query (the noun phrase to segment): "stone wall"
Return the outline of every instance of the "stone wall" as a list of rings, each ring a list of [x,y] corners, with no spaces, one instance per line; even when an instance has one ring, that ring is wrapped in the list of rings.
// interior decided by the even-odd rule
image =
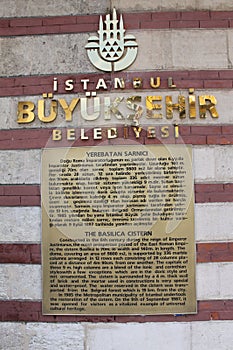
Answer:
[[[0,223],[0,349],[31,349],[126,350],[153,349],[166,350],[171,348],[185,350],[229,349],[233,341],[233,292],[231,280],[233,269],[233,131],[232,100],[233,76],[233,4],[231,0],[181,1],[104,1],[42,1],[1,0],[0,37],[1,52],[0,75]],[[170,137],[166,142],[178,142],[193,145],[195,192],[195,230],[197,254],[197,287],[198,313],[191,315],[119,316],[44,316],[41,311],[42,289],[40,251],[41,247],[40,170],[42,148],[51,145],[52,128],[86,126],[75,111],[73,122],[68,123],[60,116],[52,123],[44,123],[37,119],[31,124],[17,124],[17,105],[19,101],[30,101],[36,104],[44,92],[51,93],[54,76],[60,83],[56,98],[65,98],[70,101],[82,91],[81,79],[90,78],[93,90],[99,78],[106,79],[108,92],[115,96],[120,94],[108,83],[114,77],[110,74],[101,73],[92,66],[88,59],[84,48],[90,35],[94,35],[98,29],[99,15],[106,15],[114,7],[123,14],[126,30],[135,36],[139,46],[138,57],[131,67],[118,75],[126,80],[126,90],[119,92],[123,96],[129,94],[136,95],[131,83],[134,77],[142,77],[144,87],[136,92],[143,96],[152,94],[149,84],[149,77],[161,77],[161,86],[155,93],[164,97],[171,94],[175,102],[179,93],[188,97],[189,88],[194,88],[196,95],[215,95],[219,117],[173,119],[169,125],[178,120],[180,127],[180,141]],[[64,90],[64,81],[74,79],[76,84],[73,92],[68,94]],[[98,145],[97,141],[91,139],[85,142],[77,140],[75,146]],[[169,77],[173,78],[176,90],[169,89],[166,82]],[[136,140],[141,144],[154,143],[144,136]],[[99,92],[102,99],[107,94],[104,90]],[[61,146],[73,145],[65,140]],[[97,120],[95,125],[101,125],[101,120]],[[103,139],[109,145],[115,144]],[[169,122],[163,117],[163,123]]]

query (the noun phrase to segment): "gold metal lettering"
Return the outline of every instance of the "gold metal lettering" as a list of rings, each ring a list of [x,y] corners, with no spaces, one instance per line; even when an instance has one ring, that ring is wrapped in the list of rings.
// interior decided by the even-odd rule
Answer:
[[[168,87],[171,88],[176,88],[176,86],[177,85],[173,84],[173,79],[174,78],[170,77],[168,79]]]
[[[156,131],[155,127],[151,126],[147,128],[147,138],[155,138],[156,136]]]
[[[156,110],[160,110],[162,109],[162,105],[160,104],[156,104],[152,102],[156,101],[160,101],[162,100],[162,96],[147,96],[146,99],[146,117],[149,119],[161,119],[162,117],[162,113],[154,113],[151,111]]]
[[[105,120],[111,119],[110,114],[111,111],[115,117],[119,120],[121,120],[125,119],[121,112],[117,108],[124,98],[125,97],[118,97],[111,103],[109,98],[106,98],[105,103]]]
[[[166,115],[167,119],[172,119],[173,117],[173,109],[177,109],[179,111],[179,115],[181,119],[186,118],[185,101],[185,97],[181,95],[179,95],[178,98],[178,103],[174,104],[172,102],[172,97],[170,96],[166,96]]]
[[[142,85],[142,79],[140,78],[134,78],[133,81],[133,87],[136,89],[142,88],[143,83]]]
[[[86,90],[87,90],[88,86],[87,88],[87,82],[88,84],[90,80],[88,79],[81,79],[81,81],[83,84],[83,89]]]
[[[127,97],[126,103],[128,108],[136,112],[133,114],[127,115],[127,119],[131,120],[133,123],[133,125],[138,126],[139,124],[139,119],[141,118],[143,111],[143,110],[142,106],[136,104],[133,102],[141,102],[141,96],[132,96],[128,98]]]
[[[165,126],[161,127],[161,137],[164,138],[168,138],[169,136],[169,127],[168,126]]]
[[[126,124],[124,127],[124,137],[125,139],[128,138],[128,127]]]
[[[62,138],[62,134],[60,129],[54,129],[52,132],[52,140],[55,141],[60,141]]]
[[[200,118],[206,118],[206,114],[207,110],[209,111],[213,119],[214,118],[218,118],[219,116],[215,106],[216,106],[217,102],[216,98],[212,95],[201,95],[203,96],[199,96],[199,102]]]
[[[58,99],[59,102],[65,113],[65,117],[66,121],[72,121],[72,113],[80,99],[78,98],[73,98],[71,102],[69,106],[68,106],[66,101],[64,100],[66,99]]]
[[[106,120],[110,120],[111,118],[110,114],[111,110],[111,108],[110,110],[111,104],[110,97],[104,97],[104,119]]]
[[[120,89],[124,89],[125,87],[125,83],[123,78],[114,78],[114,87],[116,90],[119,86]]]
[[[67,129],[67,140],[71,141],[75,140],[75,129]]]
[[[117,132],[117,128],[111,128],[107,130],[107,137],[108,139],[112,139],[117,138],[118,134]]]
[[[31,102],[25,101],[21,102],[18,102],[17,115],[17,121],[19,124],[24,123],[28,123],[33,122],[35,118],[35,113],[34,115],[33,111],[35,107],[35,104]]]
[[[93,136],[94,140],[98,139],[102,139],[102,129],[100,128],[94,128],[93,132]]]
[[[156,88],[160,87],[161,81],[160,77],[156,77],[156,84],[154,83],[154,79],[152,76],[150,79],[150,85],[152,88]]]
[[[55,120],[57,116],[57,104],[58,106],[57,100],[51,100],[50,103],[50,114],[47,116],[45,116],[45,101],[44,99],[47,98],[47,97],[51,98],[54,96],[51,94],[43,94],[44,100],[39,100],[38,103],[38,117],[41,121],[46,123],[51,122]]]
[[[192,93],[194,93],[194,89],[192,88],[190,88],[189,91],[189,117],[192,118],[196,118],[196,96]]]
[[[140,126],[136,127],[133,127],[133,130],[135,133],[136,138],[139,138],[140,136],[141,130],[142,132],[142,127],[138,127]]]
[[[100,98],[98,97],[96,97],[92,100],[94,100],[94,110],[92,114],[88,114],[87,112],[88,108],[87,107],[88,99],[86,98],[82,98],[80,99],[81,103],[81,115],[84,120],[89,121],[93,121],[97,119],[100,115]]]
[[[179,138],[179,125],[178,124],[174,124],[174,136],[175,138]]]
[[[67,80],[65,82],[65,90],[68,91],[72,91],[74,88],[74,81],[71,79]]]
[[[81,135],[80,136],[81,140],[88,140],[89,138],[89,137],[85,135],[85,129],[81,129]]]
[[[100,89],[101,88],[105,89],[106,91],[107,87],[107,86],[104,79],[102,78],[101,77],[98,81],[97,85],[96,86],[96,90]]]
[[[58,89],[58,83],[57,78],[54,78],[53,83],[53,90],[55,93]]]

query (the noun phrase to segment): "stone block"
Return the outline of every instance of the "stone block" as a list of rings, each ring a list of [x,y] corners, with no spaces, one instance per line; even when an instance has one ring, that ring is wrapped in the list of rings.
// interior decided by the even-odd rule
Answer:
[[[233,9],[233,4],[231,0],[209,0],[201,1],[183,0],[179,1],[179,0],[173,1],[175,0],[165,0],[167,1],[159,0],[136,0],[128,2],[124,0],[112,0],[112,6],[114,6],[120,11],[162,11],[179,11],[186,10],[184,11],[191,10],[223,10],[225,11]]]
[[[232,146],[228,147],[224,146],[219,146],[218,149],[218,155],[215,160],[215,168],[216,166],[215,173],[215,177],[221,182],[233,182],[233,148]]]
[[[42,71],[44,74],[81,73],[85,72],[89,73],[95,71],[94,67],[92,66],[87,57],[85,46],[87,43],[89,35],[87,34],[69,34],[65,35],[55,35],[33,36],[0,38],[1,50],[3,59],[1,61],[0,74],[4,76],[19,75],[40,75]]]
[[[72,350],[84,350],[85,338],[84,330],[84,326],[80,323],[73,323],[69,324],[65,323],[56,324],[52,323],[51,324],[45,323],[38,324],[34,323],[28,323],[25,330],[29,341],[29,348],[37,350],[43,349],[50,350],[58,349],[65,350],[67,349]]]
[[[7,299],[20,299],[37,300],[42,298],[41,287],[41,267],[38,265],[30,265],[6,264],[2,264],[0,267],[0,297],[2,300]]]
[[[197,272],[197,300],[212,300],[229,299],[233,299],[232,284],[233,263],[229,262],[230,263],[206,263],[198,264],[196,272]]]
[[[196,182],[233,182],[233,151],[232,153],[233,147],[231,146],[208,146],[210,147],[202,146],[194,146],[194,170],[195,178]]]
[[[220,265],[220,281],[221,291],[221,295],[223,299],[232,299],[232,282],[233,268],[233,264],[231,263],[224,263]]]
[[[41,235],[40,230],[41,222],[40,224],[41,219],[40,215],[41,211],[39,207],[0,207],[0,220],[1,224],[0,229],[0,243],[40,243],[41,239]]]
[[[232,232],[233,234],[233,203],[230,202],[226,203],[211,203],[195,204],[195,226],[196,238],[197,242],[232,241],[233,237]]]
[[[215,30],[184,30],[183,31],[173,30],[171,34],[172,64],[171,68],[176,69],[207,69],[226,68],[228,67],[227,47],[226,42],[226,32],[223,30]]]
[[[29,1],[26,6],[24,0],[2,0],[1,5],[1,17],[20,17],[51,16],[74,15],[80,15],[92,13],[99,13],[101,14],[106,12],[106,8],[110,8],[110,1],[108,0],[77,1],[68,1],[58,0],[50,2],[43,0],[39,2]]]
[[[21,323],[13,323],[15,322],[6,323],[2,322],[1,324],[0,322],[0,331],[1,345],[2,349],[7,349],[11,350],[16,349],[27,349],[28,343],[27,345],[27,341],[25,329],[25,324]]]
[[[189,348],[190,325],[182,323],[164,323],[124,324],[107,324],[109,325],[102,324],[92,325],[90,324],[86,325],[86,342],[88,350],[99,350],[103,349],[103,343],[105,350],[127,350],[131,349],[138,350],[144,349],[151,350],[153,349],[166,350],[170,348],[185,350]]]
[[[193,156],[193,160],[194,174],[195,180],[199,182],[210,181],[217,181],[217,179],[215,179],[215,157],[217,157],[217,153],[215,150],[219,147],[211,147],[213,148],[202,146],[196,146],[194,147]]]
[[[227,42],[229,54],[229,68],[232,68],[233,64],[233,32],[229,31],[228,34],[227,38],[228,44]]]
[[[134,71],[141,71],[150,70],[167,69],[171,68],[172,64],[172,53],[171,33],[167,30],[142,30],[138,31],[134,31],[134,35],[138,44],[138,53],[137,57],[135,61],[127,70]]]
[[[191,350],[204,350],[211,349],[215,350],[219,349],[224,350],[229,350],[232,346],[229,344],[233,344],[233,334],[232,329],[233,325],[233,321],[214,321],[209,322],[193,322],[191,325],[191,332],[192,336],[190,340],[191,342]]]
[[[224,69],[228,68],[227,44],[227,33],[223,30],[190,30],[174,30],[171,31],[167,30],[145,30],[138,32],[134,32],[139,48],[138,55],[136,60],[129,70],[168,69],[184,70],[201,69]]]
[[[63,350],[69,349],[72,350],[84,350],[85,337],[83,324],[72,324],[62,323],[58,324],[54,323],[13,323],[15,322],[6,323],[2,322],[0,326],[1,348],[10,350],[19,349],[25,349],[42,350],[40,349],[52,350],[56,349]]]
[[[40,179],[40,150],[31,150],[23,151],[0,151],[0,160],[1,166],[0,170],[1,184],[26,184],[24,183],[30,184],[39,183]]]
[[[203,264],[198,264],[196,267],[196,282],[197,298],[198,300],[202,300],[221,299],[220,282],[219,268],[219,264],[217,263],[201,263]]]

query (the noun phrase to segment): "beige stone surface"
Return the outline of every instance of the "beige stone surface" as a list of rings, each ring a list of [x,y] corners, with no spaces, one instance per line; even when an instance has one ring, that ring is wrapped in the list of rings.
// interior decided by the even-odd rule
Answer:
[[[16,299],[37,300],[41,299],[42,295],[41,290],[41,265],[30,265],[24,264],[20,265],[16,264],[0,264],[0,299]]]
[[[74,350],[86,350],[84,346],[85,340],[84,325],[75,323],[26,323],[17,323],[12,322],[8,323],[1,323],[0,326],[1,350],[52,350],[56,349],[63,350],[67,349]]]
[[[211,349],[215,350],[219,349],[224,350],[230,350],[231,346],[233,342],[233,334],[232,330],[233,322],[226,320],[224,321],[220,321],[198,322],[193,322],[191,325],[192,332],[191,349],[194,350],[207,350]]]
[[[224,242],[233,241],[233,202],[226,202],[224,203],[199,203],[195,205],[195,234],[197,242]]]
[[[230,350],[229,346],[233,341],[233,336],[232,329],[233,323],[230,319],[229,321],[210,321],[186,323],[184,322],[161,322],[139,324],[133,323],[129,323],[125,325],[115,323],[107,325],[105,324],[87,324],[86,327],[88,336],[87,343],[87,350],[101,350],[103,342],[105,345],[105,350],[139,350],[143,349],[152,350],[165,350],[169,349],[192,350],[206,350],[213,349]],[[132,340],[131,334],[135,336]]]
[[[188,30],[151,30],[145,31],[141,30],[140,32],[135,31],[134,34],[139,45],[138,56],[135,62],[128,70],[154,70],[167,69],[171,70],[194,69],[203,69],[228,68],[228,58],[227,31],[221,30],[205,30],[192,29]],[[229,36],[231,32],[229,29]]]
[[[88,34],[69,34],[65,35],[47,35],[41,36],[7,37],[0,38],[0,41],[2,57],[0,64],[0,75],[4,76],[25,75],[55,74],[64,73],[78,73],[93,72],[94,70],[91,64],[88,60],[86,54],[85,46],[89,37]]]
[[[139,350],[143,349],[150,350],[161,350],[174,349],[185,350],[189,349],[189,341],[191,334],[190,329],[190,325],[182,323],[147,323],[143,325],[135,323],[122,325],[120,324],[102,324],[98,325],[92,324],[87,325],[87,350],[99,350],[103,348],[103,342],[104,344],[104,350]]]
[[[21,17],[52,16],[73,15],[94,14],[92,13],[103,14],[108,13],[110,8],[115,7],[118,12],[123,12],[165,11],[199,10],[213,10],[224,11],[233,9],[233,4],[231,0],[207,0],[203,1],[197,0],[165,0],[167,1],[159,0],[133,0],[129,1],[121,0],[94,0],[90,1],[86,0],[65,0],[67,1],[59,0],[55,1],[55,0],[48,1],[44,0],[39,1],[35,0],[28,0],[25,4],[25,0],[1,0],[1,4],[0,17]]]
[[[153,30],[127,31],[134,35],[139,46],[138,51],[138,55],[135,61],[128,70],[133,71],[160,70],[218,69],[226,69],[231,68],[232,50],[230,47],[230,42],[233,35],[233,29],[225,30],[220,29],[216,30],[202,29],[203,30],[192,29],[188,30]],[[62,74],[93,73],[99,71],[89,62],[85,48],[89,36],[87,33],[79,33],[77,34],[45,35],[41,36],[7,37],[0,38],[2,57],[0,64],[0,76],[36,75],[45,74]]]
[[[86,0],[40,0],[27,0],[26,2],[23,0],[1,0],[0,17],[29,17],[52,16],[75,15],[93,14],[95,13],[100,14],[104,13],[110,6],[110,0],[94,0],[90,1]]]
[[[198,10],[216,10],[220,11],[225,10],[233,10],[233,4],[231,0],[207,0],[203,1],[199,0],[165,0],[167,1],[161,0],[135,0],[131,1],[119,0],[111,0],[112,6],[114,6],[120,11],[136,11],[134,12],[141,11],[165,11]]]
[[[194,176],[196,181],[201,183],[206,182],[233,182],[233,146],[194,146]]]
[[[1,169],[0,167],[1,184],[30,184],[39,183],[40,179],[40,150],[31,150],[23,151],[25,150],[19,151],[21,150],[15,151],[6,151],[2,150],[4,151],[0,151],[0,157]]]
[[[1,342],[3,350],[53,350],[57,348],[60,350],[70,349],[71,350],[102,350],[104,345],[104,350],[140,350],[146,346],[146,350],[166,350],[171,347],[175,349],[185,350],[189,349],[196,350],[205,350],[214,349],[228,350],[233,341],[233,332],[232,334],[233,321],[227,320],[225,321],[215,321],[193,322],[189,324],[184,322],[148,322],[139,324],[137,323],[108,323],[85,323],[81,324],[73,323],[42,323],[38,324],[30,322],[28,323],[2,322],[0,325],[0,332]]]
[[[0,243],[40,243],[41,239],[41,211],[39,207],[0,207],[0,223],[1,221],[0,230]]]
[[[233,68],[233,32],[229,31],[228,32],[227,40],[228,52],[228,62],[229,68]]]
[[[171,68],[174,69],[204,69],[227,68],[231,68],[228,64],[228,58],[227,31],[223,30],[200,30],[197,29],[193,30],[171,30],[171,45],[172,57]],[[229,35],[231,34],[231,30],[229,30]]]
[[[197,300],[212,300],[229,299],[233,298],[232,288],[231,288],[233,268],[233,263],[231,262],[219,263],[215,263],[205,263],[197,264],[196,268],[197,276]]]

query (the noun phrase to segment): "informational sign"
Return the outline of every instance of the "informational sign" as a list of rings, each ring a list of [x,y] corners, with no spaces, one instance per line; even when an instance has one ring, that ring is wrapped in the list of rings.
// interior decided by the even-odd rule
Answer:
[[[44,149],[42,156],[42,243],[43,281],[43,314],[130,315],[196,313],[195,276],[194,203],[192,167],[192,147],[181,145],[125,145],[123,146],[105,146]]]

